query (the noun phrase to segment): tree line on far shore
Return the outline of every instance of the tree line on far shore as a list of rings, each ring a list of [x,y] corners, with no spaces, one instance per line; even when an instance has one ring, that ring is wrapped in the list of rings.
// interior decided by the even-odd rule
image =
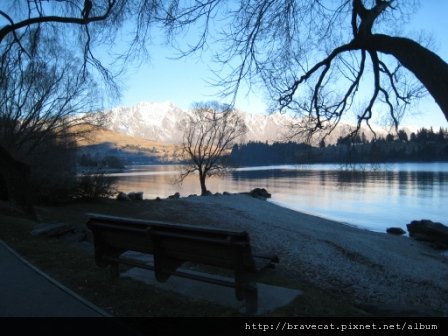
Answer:
[[[233,146],[230,158],[233,164],[240,166],[247,166],[281,164],[310,163],[341,163],[345,162],[358,163],[397,162],[415,162],[448,161],[448,129],[442,127],[436,132],[432,129],[422,128],[410,134],[401,129],[396,135],[389,134],[384,137],[380,136],[370,140],[362,133],[352,136],[339,137],[336,144],[326,145],[325,140],[321,140],[318,147],[314,147],[308,144],[293,142],[275,142],[270,144],[262,142],[250,142]]]

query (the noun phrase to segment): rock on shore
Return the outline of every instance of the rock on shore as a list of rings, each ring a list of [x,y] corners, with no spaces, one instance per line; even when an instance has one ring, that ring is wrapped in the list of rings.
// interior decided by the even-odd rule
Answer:
[[[442,249],[448,249],[448,227],[440,223],[436,223],[429,220],[421,220],[419,221],[413,221],[407,225],[410,237],[422,241],[430,242],[434,247]]]

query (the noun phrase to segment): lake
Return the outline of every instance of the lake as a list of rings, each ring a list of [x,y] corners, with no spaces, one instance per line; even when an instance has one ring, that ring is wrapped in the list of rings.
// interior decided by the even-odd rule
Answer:
[[[386,228],[391,226],[400,227],[406,230],[406,224],[415,219],[428,219],[448,224],[448,163],[412,163],[384,164],[372,166],[360,165],[349,167],[333,164],[291,165],[239,168],[231,171],[221,178],[210,178],[207,182],[208,189],[213,192],[245,192],[257,187],[266,188],[273,196],[269,201],[288,208],[342,222],[374,231],[385,232]],[[117,178],[118,189],[125,192],[136,191],[144,191],[144,198],[151,199],[158,197],[164,198],[178,191],[183,196],[200,193],[199,182],[197,176],[190,176],[180,185],[175,182],[180,170],[180,166],[164,165],[153,165],[149,166],[131,166],[123,173],[109,174]]]

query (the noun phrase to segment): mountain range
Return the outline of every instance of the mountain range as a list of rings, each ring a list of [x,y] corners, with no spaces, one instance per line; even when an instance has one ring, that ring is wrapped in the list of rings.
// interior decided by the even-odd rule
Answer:
[[[130,107],[119,107],[106,111],[107,115],[107,119],[106,128],[116,132],[125,134],[129,136],[150,140],[168,144],[178,144],[182,142],[182,133],[178,125],[188,116],[189,112],[183,110],[169,102],[142,102]],[[245,142],[250,141],[271,142],[287,140],[290,125],[294,122],[295,118],[289,115],[280,113],[264,114],[253,114],[241,112],[247,127],[248,131],[244,138]],[[334,144],[340,136],[348,134],[352,127],[348,125],[340,125],[332,134],[326,138],[326,144]]]

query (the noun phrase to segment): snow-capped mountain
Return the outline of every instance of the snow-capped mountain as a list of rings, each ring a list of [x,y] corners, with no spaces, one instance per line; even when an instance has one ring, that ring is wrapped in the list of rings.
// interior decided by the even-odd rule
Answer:
[[[164,143],[177,144],[182,142],[182,133],[179,128],[179,124],[187,117],[189,112],[181,109],[177,107],[170,102],[143,102],[134,106],[128,107],[120,107],[114,108],[107,112],[108,116],[108,123],[106,127],[114,131],[126,134],[132,136]],[[264,142],[283,141],[291,134],[290,127],[295,119],[287,114],[275,113],[267,115],[263,114],[251,114],[242,112],[248,131],[245,137],[244,141],[260,141]],[[350,133],[353,127],[346,124],[340,124],[325,140],[326,144],[334,144],[341,135],[344,136]],[[371,137],[370,132],[366,131],[367,138]],[[315,146],[319,141],[316,136]],[[295,138],[295,140],[302,140]]]
[[[108,123],[106,126],[111,130],[133,136],[168,143],[180,143],[182,140],[182,135],[178,126],[181,121],[187,117],[189,112],[181,109],[169,102],[156,103],[152,102],[143,102],[134,106],[128,107],[117,107],[107,112],[108,116]],[[293,119],[280,113],[275,113],[270,115],[242,113],[249,132],[245,136],[245,141],[274,141],[284,139],[287,127]]]
[[[185,117],[186,113],[169,102],[157,103],[143,102],[134,106],[128,107],[118,107],[108,111],[108,121],[107,128],[117,132],[123,133],[131,136],[168,143],[178,143],[180,139],[178,133],[177,123]]]

